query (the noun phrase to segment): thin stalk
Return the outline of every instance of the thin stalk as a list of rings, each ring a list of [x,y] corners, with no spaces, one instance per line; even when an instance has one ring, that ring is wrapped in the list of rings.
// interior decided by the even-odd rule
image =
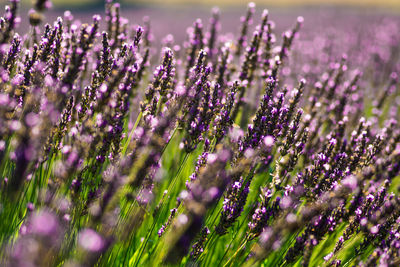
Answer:
[[[133,137],[133,135],[142,118],[143,114],[143,112],[141,111],[138,116],[132,129],[131,130],[129,135],[125,143],[121,152],[123,156],[125,156],[127,149]]]
[[[243,241],[242,245],[238,248],[232,257],[230,257],[230,259],[222,266],[225,267],[229,266],[232,260],[237,257],[238,253],[242,250],[247,243],[247,239],[246,237]]]
[[[159,203],[160,207],[157,216],[154,220],[151,227],[148,232],[145,239],[139,249],[140,249],[139,255],[137,256],[133,265],[133,266],[137,266],[138,262],[137,260],[141,258],[142,254],[144,251],[149,239],[153,232],[156,224],[164,207],[164,198],[167,196],[174,186],[178,177],[180,176],[181,171],[182,171],[185,164],[190,153],[186,153],[183,160],[180,165],[178,170],[169,186],[167,190],[168,193],[163,196]]]

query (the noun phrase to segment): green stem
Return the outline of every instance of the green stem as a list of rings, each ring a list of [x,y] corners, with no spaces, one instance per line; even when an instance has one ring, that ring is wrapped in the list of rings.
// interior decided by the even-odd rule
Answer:
[[[179,177],[181,172],[182,171],[185,164],[190,153],[186,153],[183,160],[180,165],[178,170],[169,186],[167,190],[168,193],[164,195],[162,199],[160,201],[158,206],[160,206],[158,213],[154,219],[154,220],[151,227],[148,232],[145,239],[139,249],[140,249],[139,255],[136,257],[135,262],[132,266],[137,266],[138,262],[138,259],[140,259],[144,251],[150,237],[153,233],[156,224],[159,219],[160,215],[161,214],[164,207],[164,203],[165,198],[170,191],[176,183],[177,177]]]
[[[140,122],[143,115],[143,112],[141,111],[138,116],[133,127],[130,132],[129,136],[128,136],[127,140],[126,140],[122,150],[122,155],[124,156],[126,153],[128,147],[133,137],[133,135],[136,129]]]
[[[232,257],[230,257],[230,259],[222,266],[225,267],[229,266],[233,259],[237,257],[238,253],[242,250],[247,243],[247,239],[246,237],[243,241],[242,245],[238,248]]]

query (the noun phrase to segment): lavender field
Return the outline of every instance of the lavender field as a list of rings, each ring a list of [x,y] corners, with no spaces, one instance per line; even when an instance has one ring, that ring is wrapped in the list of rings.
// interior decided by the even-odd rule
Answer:
[[[249,3],[241,8],[177,8],[143,7],[130,9],[108,0],[102,10],[69,11],[52,8],[49,0],[36,0],[31,9],[15,0],[9,0],[0,22],[0,266],[270,266],[400,266],[400,15],[386,10],[359,10],[336,7],[324,8],[266,8]]]

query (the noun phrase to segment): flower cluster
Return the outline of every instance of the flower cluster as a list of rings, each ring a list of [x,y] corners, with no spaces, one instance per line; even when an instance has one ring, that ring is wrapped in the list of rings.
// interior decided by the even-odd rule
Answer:
[[[159,43],[146,16],[142,26],[131,24],[122,16],[120,4],[106,0],[104,18],[96,15],[87,23],[80,23],[68,10],[52,24],[45,24],[44,12],[52,6],[48,0],[35,0],[29,15],[29,32],[19,30],[19,0],[11,0],[0,20],[0,245],[0,266],[157,266],[162,265],[217,266],[281,266],[292,265],[313,266],[398,266],[400,254],[400,95],[398,74],[400,70],[400,25],[397,17],[387,17],[381,21],[368,17],[358,35],[329,27],[329,19],[320,31],[317,24],[310,26],[299,16],[290,30],[280,31],[266,9],[258,18],[254,3],[250,3],[244,16],[238,21],[238,34],[224,34],[219,9],[213,8],[208,24],[198,19],[188,28],[186,41],[181,45],[169,34]],[[349,23],[364,24],[352,21],[336,22],[347,30]]]

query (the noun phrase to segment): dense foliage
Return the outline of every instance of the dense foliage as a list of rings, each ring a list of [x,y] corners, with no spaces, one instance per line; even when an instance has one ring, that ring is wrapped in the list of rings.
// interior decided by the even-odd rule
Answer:
[[[1,266],[157,266],[161,265],[216,266],[398,266],[400,262],[400,209],[399,186],[400,158],[399,91],[397,74],[400,70],[400,23],[390,18],[348,35],[330,30],[317,36],[308,31],[299,39],[303,18],[299,17],[291,30],[275,36],[275,25],[265,9],[260,19],[254,16],[255,6],[250,2],[246,14],[241,19],[237,36],[221,32],[219,9],[214,9],[206,28],[199,19],[187,31],[187,40],[181,46],[170,36],[159,43],[155,43],[147,19],[143,27],[130,24],[120,13],[120,5],[107,1],[103,20],[96,14],[90,24],[80,24],[68,11],[52,25],[43,25],[43,13],[51,4],[46,0],[37,0],[29,13],[30,31],[22,36],[17,33],[18,17],[18,0],[12,0],[0,22],[0,221]]]

